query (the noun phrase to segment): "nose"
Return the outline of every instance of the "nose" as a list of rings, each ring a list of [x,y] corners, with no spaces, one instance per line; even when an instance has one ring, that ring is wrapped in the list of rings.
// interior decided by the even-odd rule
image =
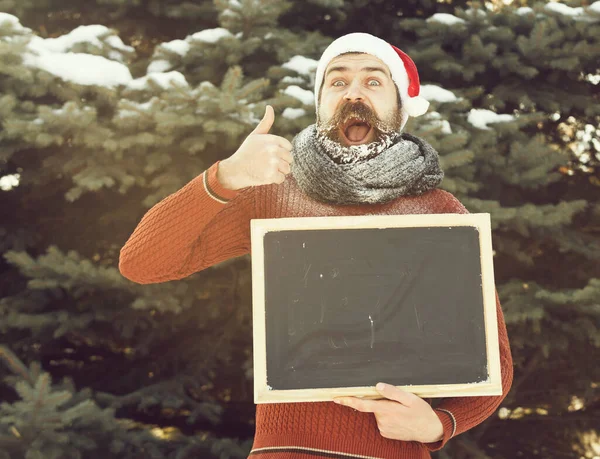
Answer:
[[[364,101],[364,96],[361,89],[360,82],[356,81],[352,81],[350,85],[348,86],[347,91],[344,96],[344,100],[351,102]]]

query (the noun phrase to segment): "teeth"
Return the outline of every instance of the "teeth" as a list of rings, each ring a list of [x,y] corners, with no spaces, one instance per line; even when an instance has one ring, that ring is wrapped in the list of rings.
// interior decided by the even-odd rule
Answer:
[[[357,115],[353,115],[348,117],[347,117],[345,121],[343,122],[347,123],[354,120],[358,122],[366,122],[366,120],[365,120],[361,117],[355,116]]]
[[[370,124],[365,120],[360,118],[352,117],[350,118],[349,118],[344,122],[344,126],[347,127],[351,126],[349,125],[351,124],[358,123],[362,123],[366,124],[370,126]]]

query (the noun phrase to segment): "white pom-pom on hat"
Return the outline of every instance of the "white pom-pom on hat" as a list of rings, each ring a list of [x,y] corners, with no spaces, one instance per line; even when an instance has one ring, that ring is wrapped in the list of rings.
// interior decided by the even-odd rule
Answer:
[[[320,87],[323,81],[324,73],[331,60],[340,55],[349,52],[362,52],[375,56],[381,60],[388,66],[392,78],[398,89],[402,102],[402,110],[409,116],[415,117],[425,114],[429,106],[429,102],[420,95],[420,84],[418,72],[416,66],[410,57],[398,48],[371,34],[357,32],[345,35],[334,40],[324,51],[319,61],[316,72],[314,89],[316,110],[318,111],[318,100]]]

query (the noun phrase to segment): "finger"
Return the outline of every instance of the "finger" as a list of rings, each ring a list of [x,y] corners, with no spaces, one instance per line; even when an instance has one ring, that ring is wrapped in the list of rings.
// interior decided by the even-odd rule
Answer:
[[[292,149],[293,147],[292,143],[284,137],[278,136],[273,135],[279,145],[284,148],[288,150],[288,151]]]
[[[376,386],[376,390],[383,396],[388,399],[396,401],[406,406],[410,406],[414,404],[419,398],[418,396],[412,393],[403,390],[393,385],[382,383],[378,383]]]
[[[288,151],[292,150],[293,146],[290,141],[289,141],[283,137],[272,134],[268,134],[267,133],[266,138],[269,142],[269,143],[274,144]]]
[[[286,177],[285,174],[282,173],[278,171],[273,174],[273,183],[278,184],[280,184],[284,182]]]
[[[333,400],[334,402],[354,409],[363,412],[368,412],[375,413],[379,407],[377,405],[378,401],[370,400],[365,400],[353,397],[338,397]]]
[[[252,131],[250,135],[263,134],[268,134],[268,133],[274,122],[274,111],[271,105],[267,105],[265,113],[263,118],[253,131]]]
[[[289,151],[277,145],[270,145],[265,148],[265,153],[269,159],[272,163],[277,165],[281,160],[287,163],[291,163],[293,158]]]
[[[291,170],[289,163],[283,160],[279,160],[278,166],[278,170],[284,174],[289,174]]]
[[[277,154],[280,159],[283,160],[289,164],[293,163],[293,155],[286,149],[279,147],[277,151]]]

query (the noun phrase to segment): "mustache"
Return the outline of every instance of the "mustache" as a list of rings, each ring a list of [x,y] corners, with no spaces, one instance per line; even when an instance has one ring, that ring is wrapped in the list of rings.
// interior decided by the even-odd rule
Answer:
[[[365,123],[369,124],[374,133],[374,137],[373,142],[380,143],[393,134],[400,131],[403,121],[403,116],[399,106],[394,113],[390,115],[390,119],[384,122],[377,114],[374,110],[361,101],[354,102],[345,102],[339,106],[332,116],[326,120],[322,119],[320,113],[317,113],[316,127],[319,135],[330,140],[344,145],[344,135],[341,131],[347,121],[351,118],[355,118]]]
[[[376,113],[364,103],[359,101],[357,102],[346,102],[338,109],[328,123],[330,129],[338,128],[350,118],[356,118],[367,123],[372,127],[376,127],[380,121],[380,120]]]

